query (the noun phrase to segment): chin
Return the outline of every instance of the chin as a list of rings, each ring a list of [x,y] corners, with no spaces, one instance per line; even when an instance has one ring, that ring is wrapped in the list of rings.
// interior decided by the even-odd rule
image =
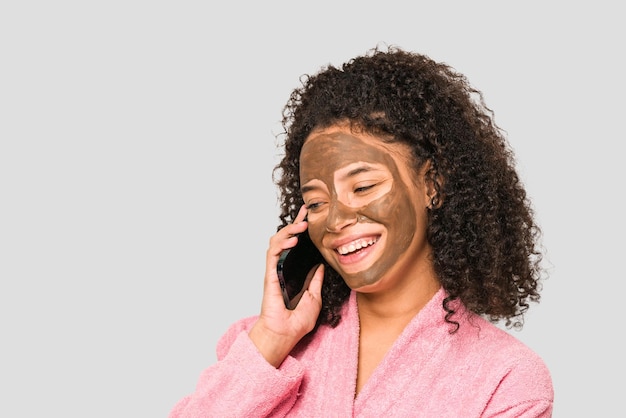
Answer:
[[[380,277],[370,278],[364,277],[364,273],[358,273],[354,274],[341,275],[343,278],[347,285],[353,290],[361,292],[365,292],[374,291],[376,284],[380,282]]]

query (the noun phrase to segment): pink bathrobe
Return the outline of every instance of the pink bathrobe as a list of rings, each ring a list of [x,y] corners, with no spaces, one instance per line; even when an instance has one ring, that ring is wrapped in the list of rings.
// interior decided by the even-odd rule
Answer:
[[[425,417],[429,418],[516,417],[552,417],[553,389],[550,373],[540,357],[514,337],[478,316],[469,313],[457,304],[459,311],[453,318],[460,323],[460,329],[454,334],[449,333],[450,325],[445,322],[442,301],[446,294],[442,288],[407,326],[355,398],[359,333],[358,310],[354,291],[344,307],[342,320],[335,329],[325,326],[301,342],[277,369],[266,362],[249,338],[247,333],[256,318],[243,319],[231,326],[218,343],[218,361],[201,374],[195,392],[180,400],[170,413],[170,418],[195,417],[339,417]]]

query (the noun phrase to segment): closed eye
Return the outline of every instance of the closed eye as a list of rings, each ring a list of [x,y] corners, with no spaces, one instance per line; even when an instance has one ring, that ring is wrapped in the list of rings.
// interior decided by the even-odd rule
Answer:
[[[367,191],[371,189],[377,185],[375,184],[371,184],[373,185],[370,185],[358,187],[354,189],[354,193],[362,193]]]
[[[325,202],[321,201],[320,202],[316,202],[306,203],[305,205],[308,211],[314,211],[320,207]]]

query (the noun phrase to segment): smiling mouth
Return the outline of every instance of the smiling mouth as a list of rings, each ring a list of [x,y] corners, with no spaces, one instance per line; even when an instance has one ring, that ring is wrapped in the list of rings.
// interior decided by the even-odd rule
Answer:
[[[371,238],[369,239],[362,239],[356,240],[348,244],[340,246],[335,250],[341,255],[345,255],[358,252],[359,251],[374,244],[378,241],[378,238]]]

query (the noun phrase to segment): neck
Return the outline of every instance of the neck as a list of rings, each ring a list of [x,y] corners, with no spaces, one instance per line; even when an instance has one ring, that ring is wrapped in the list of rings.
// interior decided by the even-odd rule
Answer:
[[[373,292],[369,293],[357,291],[357,302],[359,309],[359,314],[361,325],[367,325],[368,323],[374,325],[378,323],[388,326],[394,323],[403,324],[407,323],[428,303],[441,287],[439,283],[433,279],[427,280],[415,280],[405,286],[384,292]]]

